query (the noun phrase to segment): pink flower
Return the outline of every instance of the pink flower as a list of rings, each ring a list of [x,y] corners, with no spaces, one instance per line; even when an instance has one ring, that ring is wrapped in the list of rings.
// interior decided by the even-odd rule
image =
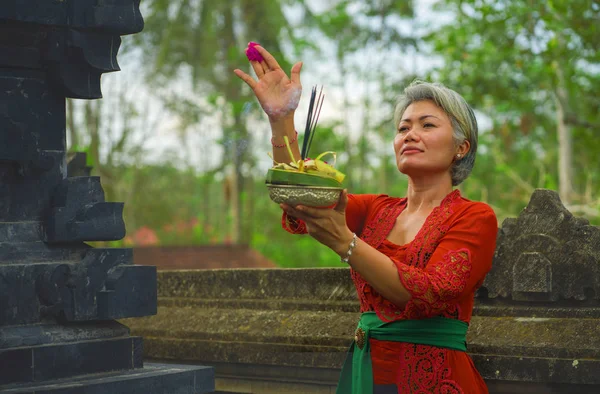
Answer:
[[[247,57],[249,61],[255,61],[260,62],[264,60],[262,56],[255,47],[255,46],[259,45],[258,43],[254,42],[249,42],[247,47],[245,51]]]

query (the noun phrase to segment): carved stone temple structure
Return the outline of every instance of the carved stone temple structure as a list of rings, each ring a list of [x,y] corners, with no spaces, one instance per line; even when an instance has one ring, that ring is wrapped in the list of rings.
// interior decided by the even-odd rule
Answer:
[[[147,359],[216,366],[216,393],[278,394],[283,393],[334,394],[339,372],[359,316],[357,296],[346,267],[326,269],[275,269],[164,271],[158,273],[158,315],[129,321],[132,332],[145,336],[145,355]],[[491,394],[556,394],[561,393],[577,394],[600,393],[600,228],[588,224],[587,220],[575,217],[564,208],[555,192],[547,190],[536,190],[527,206],[517,218],[506,219],[501,227],[493,268],[480,289],[468,335],[468,351],[487,383]]]
[[[69,174],[66,161],[65,98],[95,99],[101,97],[100,78],[103,73],[119,70],[116,58],[122,35],[139,32],[144,27],[138,0],[1,0],[0,5],[0,393],[71,394],[196,394],[213,392],[214,386],[214,370],[208,367],[150,364],[144,366],[142,338],[130,335],[129,329],[115,319],[156,314],[156,267],[132,265],[132,250],[92,248],[85,241],[117,240],[125,235],[121,203],[106,202],[99,178],[87,176],[84,163],[78,174]]]

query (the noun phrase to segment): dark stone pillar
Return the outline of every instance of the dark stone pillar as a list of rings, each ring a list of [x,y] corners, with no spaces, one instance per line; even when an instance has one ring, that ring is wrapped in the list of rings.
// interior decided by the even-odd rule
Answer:
[[[99,177],[91,177],[78,155],[69,166],[66,159],[65,98],[96,99],[101,97],[100,80],[102,73],[118,71],[117,55],[122,35],[136,33],[143,29],[143,21],[137,0],[3,0],[0,9],[0,393],[209,393],[215,386],[211,368],[155,365],[143,365],[142,338],[130,336],[129,329],[114,319],[154,315],[156,311],[156,267],[132,265],[132,250],[91,248],[85,241],[120,240],[125,234],[121,203],[106,202]]]

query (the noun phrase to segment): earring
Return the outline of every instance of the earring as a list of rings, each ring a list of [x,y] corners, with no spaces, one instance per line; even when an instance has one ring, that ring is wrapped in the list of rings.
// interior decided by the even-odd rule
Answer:
[[[459,159],[463,156],[460,154],[458,154],[456,155],[457,159]]]

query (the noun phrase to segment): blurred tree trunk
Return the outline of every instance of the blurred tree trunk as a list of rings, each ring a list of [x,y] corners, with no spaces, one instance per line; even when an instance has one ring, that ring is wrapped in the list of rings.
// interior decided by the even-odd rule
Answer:
[[[253,177],[249,177],[247,180],[246,207],[246,211],[244,231],[244,239],[246,244],[251,244],[253,237],[253,226],[255,207],[255,186]]]
[[[559,62],[555,62],[555,66],[557,79],[557,86],[555,95],[556,109],[556,118],[558,142],[558,154],[559,194],[561,199],[564,204],[568,205],[573,202],[574,192],[572,183],[573,179],[572,140],[570,127],[565,123],[565,115],[567,108],[568,98],[568,94],[566,90],[563,71]]]
[[[106,201],[119,201],[118,192],[133,187],[134,180],[123,181],[124,174],[114,170],[115,166],[138,159],[143,155],[143,148],[144,138],[133,139],[134,132],[143,133],[148,133],[157,127],[161,119],[159,115],[155,117],[139,108],[148,107],[149,98],[134,97],[130,87],[119,80],[113,80],[103,85],[106,98],[98,100],[67,100],[67,126],[69,138],[69,151],[78,150],[87,153],[87,161],[92,167],[92,174],[100,176],[105,195]],[[125,190],[124,195],[128,194]]]

